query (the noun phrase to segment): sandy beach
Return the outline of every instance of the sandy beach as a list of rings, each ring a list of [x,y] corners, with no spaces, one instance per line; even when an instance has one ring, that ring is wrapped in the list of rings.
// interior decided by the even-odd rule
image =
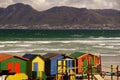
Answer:
[[[111,64],[112,65],[117,66],[118,64],[120,70],[120,56],[102,56],[102,67],[103,71],[109,70],[110,71]]]
[[[119,67],[119,71],[120,69],[120,56],[102,56],[102,71],[110,72],[111,70],[111,65],[115,66],[118,65]],[[111,76],[105,76],[104,79],[107,80],[111,80]],[[117,80],[117,76],[115,76],[114,75],[113,80]],[[113,68],[113,72],[116,72],[118,70],[114,69]],[[119,79],[120,79],[120,78],[119,77]]]

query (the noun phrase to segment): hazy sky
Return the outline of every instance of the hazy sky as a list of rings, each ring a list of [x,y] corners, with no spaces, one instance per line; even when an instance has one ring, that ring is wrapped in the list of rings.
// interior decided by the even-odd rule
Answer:
[[[89,9],[119,9],[120,11],[120,0],[0,0],[0,7],[7,7],[9,5],[17,3],[23,3],[31,5],[32,7],[40,11],[43,10],[45,10],[52,7],[57,6],[68,6],[82,8],[80,7],[85,7]]]

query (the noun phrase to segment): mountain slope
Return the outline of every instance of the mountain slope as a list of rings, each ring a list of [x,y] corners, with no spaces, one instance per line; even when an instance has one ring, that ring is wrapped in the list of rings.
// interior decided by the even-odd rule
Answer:
[[[15,24],[20,23],[18,24],[22,23],[20,24],[27,23],[31,22],[31,18],[37,13],[37,11],[33,9],[33,8],[28,5],[20,4],[22,3],[17,3],[17,4],[9,6],[5,9],[4,9],[0,15],[1,15],[0,20],[1,18],[0,23],[7,23],[5,24],[9,23],[13,23]]]
[[[119,24],[120,22],[120,11],[116,10],[109,9],[99,10],[95,10],[83,8],[78,8],[62,6],[60,7],[54,7],[45,11],[40,11],[42,12],[34,10],[31,6],[24,4],[20,3],[16,3],[18,4],[11,5],[6,8],[0,8],[0,24],[42,24],[59,25],[63,25],[80,24]]]

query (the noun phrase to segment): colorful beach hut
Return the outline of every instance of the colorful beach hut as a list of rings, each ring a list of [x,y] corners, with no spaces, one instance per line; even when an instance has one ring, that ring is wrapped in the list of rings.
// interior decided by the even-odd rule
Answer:
[[[45,69],[47,70],[45,71],[48,77],[55,77],[56,73],[57,75],[57,68],[58,70],[57,65],[58,60],[65,58],[64,57],[64,55],[63,54],[53,53],[48,53],[42,56],[46,59]]]
[[[76,62],[75,58],[72,57],[65,54],[63,59],[58,60],[58,61],[57,65],[58,69],[57,73],[58,72],[56,79],[57,80],[75,80],[75,79],[76,70],[71,68],[77,67],[76,66]]]
[[[100,63],[100,59],[99,56],[89,53],[77,52],[74,53],[70,55],[75,58],[76,58],[76,62],[77,70],[76,68],[77,72],[76,70],[77,74],[87,73],[88,67],[90,64],[92,67],[92,69],[90,70],[94,71],[95,71],[96,68],[97,69]],[[93,70],[93,69],[94,69],[94,70]]]
[[[42,56],[46,59],[46,66],[45,64],[46,69],[45,67],[46,71],[46,73],[48,77],[48,80],[53,80],[54,77],[54,80],[56,76],[57,77],[56,80],[63,80],[59,77],[63,76],[62,77],[66,74],[67,74],[67,69],[71,67],[74,67],[75,65],[74,66],[75,58],[72,57],[65,54],[52,53],[48,53]],[[68,73],[76,73],[74,71],[70,70],[69,69],[70,72]]]
[[[7,54],[0,54],[0,70],[7,70],[12,73],[27,73],[27,62],[29,60],[20,56],[13,55]]]
[[[44,58],[40,55],[30,54],[26,54],[22,57],[26,57],[25,58],[29,59],[28,64],[29,65],[28,70],[29,73],[28,73],[30,77],[31,78],[35,78],[33,79],[37,78],[40,78],[45,79],[46,78],[45,73],[45,62]]]

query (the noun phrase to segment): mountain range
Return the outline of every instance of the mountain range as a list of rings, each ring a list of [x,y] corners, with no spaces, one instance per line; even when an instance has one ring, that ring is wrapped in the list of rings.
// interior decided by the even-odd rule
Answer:
[[[34,9],[29,5],[27,5],[22,3],[18,3],[16,4],[11,5],[6,8],[0,8],[0,24],[37,24],[41,25],[45,24],[54,25],[72,25],[81,24],[79,25],[86,24],[120,24],[120,12],[119,10],[109,9],[94,9],[78,8],[64,6],[54,7],[44,11],[38,11]]]

